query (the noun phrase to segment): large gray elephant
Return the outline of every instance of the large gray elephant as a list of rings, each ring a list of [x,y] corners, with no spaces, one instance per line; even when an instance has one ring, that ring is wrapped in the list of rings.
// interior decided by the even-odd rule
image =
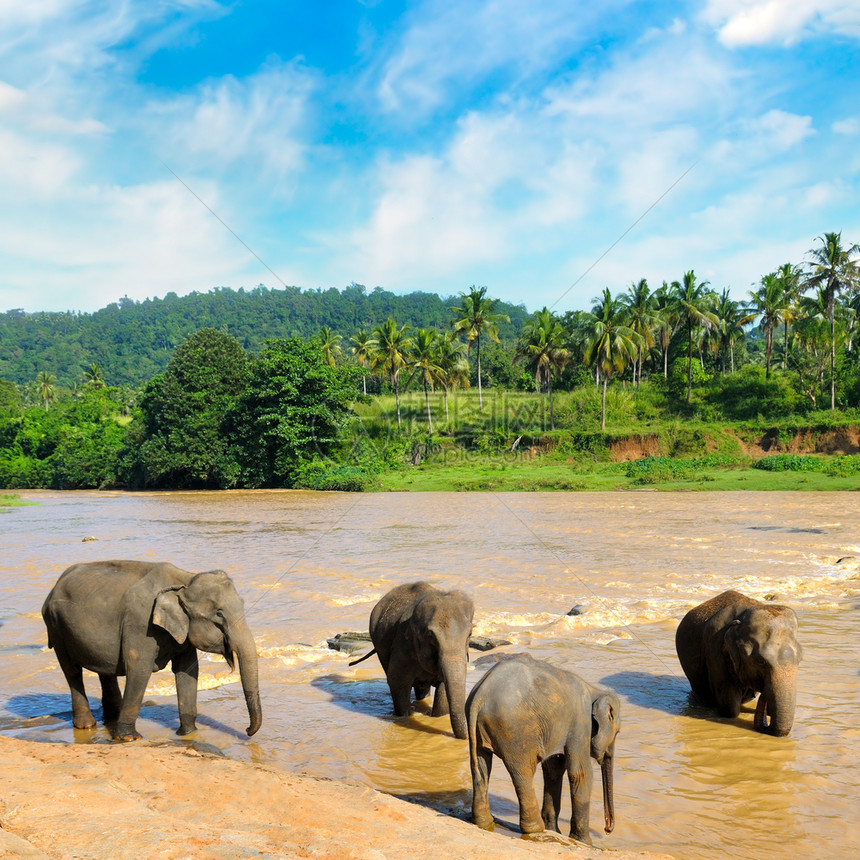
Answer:
[[[791,608],[753,599],[730,589],[690,610],[681,621],[676,631],[676,649],[681,665],[695,695],[706,705],[717,708],[721,716],[737,718],[742,703],[761,693],[754,716],[754,728],[780,737],[789,734],[793,724],[796,704],[796,678],[802,650],[796,638],[798,618]]]
[[[454,735],[460,739],[466,739],[465,704],[465,679],[468,662],[468,649],[473,623],[474,605],[464,592],[439,590],[427,582],[420,581],[395,587],[381,598],[371,612],[369,628],[374,649],[352,665],[376,653],[385,672],[396,716],[407,716],[411,711],[411,693],[414,688],[416,700],[426,698],[432,686],[436,688],[432,712],[433,717],[449,714]]]
[[[569,777],[572,806],[570,837],[590,845],[589,812],[593,777],[589,756],[601,765],[606,833],[614,829],[613,766],[615,739],[620,726],[620,699],[611,691],[592,686],[573,673],[523,654],[514,654],[493,666],[471,691],[466,704],[473,789],[472,821],[482,829],[493,830],[494,824],[489,805],[488,786],[494,753],[500,757],[511,776],[518,799],[521,831],[528,835],[550,829],[557,832],[564,772]],[[532,781],[538,764],[542,767],[544,782],[543,804],[539,810]]]
[[[115,739],[137,740],[136,722],[151,674],[171,663],[175,677],[180,723],[177,734],[185,735],[196,729],[198,661],[197,650],[222,654],[232,670],[237,655],[244,693],[250,717],[249,736],[258,731],[262,720],[255,641],[245,618],[243,602],[227,574],[219,569],[195,574],[166,563],[117,560],[76,564],[64,571],[42,605],[42,613],[48,632],[48,646],[54,649],[71,691],[74,727],[81,729],[93,728],[96,724],[84,689],[82,671],[83,667],[100,675],[104,721]],[[124,692],[120,693],[117,676],[126,676]]]

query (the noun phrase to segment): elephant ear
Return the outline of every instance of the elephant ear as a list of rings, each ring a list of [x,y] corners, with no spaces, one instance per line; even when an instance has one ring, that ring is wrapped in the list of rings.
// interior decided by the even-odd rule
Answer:
[[[152,623],[166,630],[180,645],[186,641],[189,631],[189,622],[188,617],[180,602],[177,588],[170,588],[159,593],[155,600],[152,616]]]
[[[722,649],[729,659],[736,675],[740,674],[742,667],[742,662],[745,657],[751,656],[752,650],[752,646],[742,635],[742,623],[741,619],[736,619],[728,625],[725,631]]]
[[[616,698],[612,694],[606,693],[595,697],[592,702],[591,756],[600,763],[614,740],[618,715],[617,711],[618,705]]]

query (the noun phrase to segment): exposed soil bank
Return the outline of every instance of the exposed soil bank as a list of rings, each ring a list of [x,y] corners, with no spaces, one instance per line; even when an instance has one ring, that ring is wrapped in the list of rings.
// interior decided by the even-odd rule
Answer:
[[[239,858],[250,857],[315,858],[319,860],[407,860],[427,856],[450,858],[596,858],[605,854],[573,844],[533,843],[479,830],[474,825],[360,786],[347,785],[282,772],[266,766],[235,761],[173,745],[153,745],[143,741],[125,745],[93,745],[41,744],[0,737],[0,857],[87,858],[91,860],[140,860],[144,858]],[[668,857],[664,855],[613,852],[616,859]]]

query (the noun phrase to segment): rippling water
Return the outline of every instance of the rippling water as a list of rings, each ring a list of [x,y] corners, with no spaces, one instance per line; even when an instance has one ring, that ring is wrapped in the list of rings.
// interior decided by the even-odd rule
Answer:
[[[46,640],[40,605],[59,574],[71,563],[110,558],[166,560],[192,571],[223,567],[242,593],[260,654],[264,725],[252,740],[244,737],[247,716],[240,686],[221,659],[201,654],[198,732],[187,741],[235,759],[261,761],[290,770],[363,783],[467,818],[471,802],[467,743],[453,738],[448,720],[421,713],[395,720],[381,667],[375,657],[350,669],[347,655],[327,648],[326,639],[341,631],[365,630],[373,603],[393,585],[420,578],[468,592],[476,603],[476,634],[503,637],[514,643],[501,651],[527,651],[615,689],[622,697],[622,728],[616,750],[616,830],[603,835],[598,770],[592,804],[594,844],[617,849],[659,850],[690,858],[720,858],[736,852],[750,858],[858,856],[860,717],[860,505],[852,493],[766,493],[324,494],[290,491],[198,493],[58,493],[34,491],[20,494],[39,505],[0,511],[0,732],[36,741],[107,742],[108,733],[72,730],[67,686]],[[719,719],[692,704],[674,650],[674,628],[687,609],[728,587],[762,599],[770,594],[798,611],[803,652],[794,729],[787,739],[754,733],[750,706],[735,720]],[[154,675],[137,727],[146,738],[172,739],[178,720],[170,671]],[[512,784],[499,764],[491,780],[491,804],[496,818],[515,831],[518,814]],[[467,686],[476,683],[494,653],[472,652]],[[98,680],[88,675],[87,686],[97,703]],[[562,831],[570,813],[565,794]]]

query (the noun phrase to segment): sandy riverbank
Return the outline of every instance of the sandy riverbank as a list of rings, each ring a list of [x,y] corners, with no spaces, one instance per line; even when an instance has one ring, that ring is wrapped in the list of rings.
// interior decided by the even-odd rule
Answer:
[[[467,822],[362,787],[285,773],[264,765],[239,762],[173,745],[152,745],[145,741],[124,745],[41,744],[0,737],[0,857],[86,858],[90,860],[275,857],[327,860],[403,860],[432,855],[443,858],[542,858],[607,856],[602,852],[570,844],[535,843],[483,832]],[[615,859],[667,856],[612,852]]]

